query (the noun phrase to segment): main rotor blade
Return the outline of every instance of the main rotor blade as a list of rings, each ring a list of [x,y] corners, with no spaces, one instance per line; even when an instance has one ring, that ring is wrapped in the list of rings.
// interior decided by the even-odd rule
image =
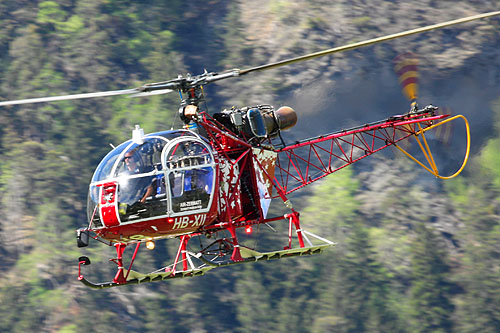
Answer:
[[[261,71],[283,66],[335,53],[354,49],[365,46],[419,33],[480,19],[500,15],[500,11],[494,11],[445,22],[402,32],[342,46],[293,58],[251,68],[242,70],[235,69],[228,72],[215,75],[208,73],[195,77],[208,83],[227,78],[241,76],[256,71]],[[69,100],[90,98],[122,95],[145,96],[167,93],[175,89],[180,89],[181,81],[172,80],[157,84],[151,84],[136,88],[131,89],[78,94],[26,99],[0,102],[0,106],[16,105],[25,104]],[[198,81],[191,84],[201,84]]]
[[[406,31],[363,41],[321,51],[277,62],[238,71],[240,76],[256,71],[261,71],[275,68],[291,64],[302,61],[308,60],[326,55],[354,49],[361,47],[386,41],[402,37],[420,33],[457,24],[463,23],[484,18],[492,17],[500,14],[500,11],[493,11],[495,12],[490,12],[467,17],[441,23],[427,26]]]
[[[140,92],[136,87],[132,89],[120,90],[99,92],[68,95],[64,95],[48,97],[36,98],[8,101],[0,102],[0,106],[15,105],[35,103],[48,102],[67,100],[82,99],[100,97],[134,94]]]
[[[132,94],[128,97],[146,97],[156,95],[166,94],[171,92],[174,90],[170,89],[161,89],[159,90],[154,90],[138,92]]]

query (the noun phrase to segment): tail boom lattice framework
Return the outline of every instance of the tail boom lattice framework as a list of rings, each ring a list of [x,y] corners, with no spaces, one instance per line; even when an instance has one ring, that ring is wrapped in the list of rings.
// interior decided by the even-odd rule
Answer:
[[[288,194],[377,152],[400,141],[419,134],[422,130],[432,126],[435,121],[448,117],[448,115],[435,115],[434,111],[438,108],[429,106],[416,112],[398,116],[394,116],[385,120],[313,138],[276,150],[278,157],[276,167],[275,184],[282,194]]]

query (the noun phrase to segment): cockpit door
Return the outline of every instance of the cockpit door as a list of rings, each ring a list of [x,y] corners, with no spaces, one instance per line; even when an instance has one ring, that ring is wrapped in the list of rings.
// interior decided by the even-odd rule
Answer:
[[[215,178],[215,165],[213,153],[209,145],[200,139],[193,137],[179,137],[169,142],[165,147],[162,154],[162,163],[168,190],[170,191],[169,202],[169,215],[173,216],[180,215],[187,215],[201,213],[209,211],[214,196]]]

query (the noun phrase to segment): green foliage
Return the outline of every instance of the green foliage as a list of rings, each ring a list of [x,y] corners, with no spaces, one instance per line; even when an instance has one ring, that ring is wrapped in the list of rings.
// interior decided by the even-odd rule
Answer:
[[[325,330],[344,332],[379,331],[389,331],[394,332],[403,330],[397,315],[396,305],[392,298],[390,277],[386,270],[378,260],[370,241],[368,232],[359,221],[354,223],[346,241],[346,251],[343,255],[339,255],[333,263],[333,272],[320,293],[320,308],[313,327],[313,331],[318,332]]]
[[[411,269],[412,285],[409,292],[410,314],[413,332],[452,332],[452,322],[451,318],[454,308],[451,301],[451,286],[446,277],[449,272],[449,267],[446,263],[445,254],[439,247],[438,239],[423,225],[417,225],[417,236],[414,241],[412,246]]]
[[[498,99],[492,103],[492,108],[494,112],[494,126],[497,132],[497,136],[488,140],[486,144],[482,149],[478,158],[478,162],[479,168],[478,172],[482,182],[486,182],[483,184],[488,187],[490,183],[494,187],[495,193],[498,196],[500,192],[500,138],[498,138],[498,134],[500,134],[500,99]]]
[[[352,22],[353,24],[363,26],[369,24],[371,18],[367,16],[362,16],[364,17],[357,17],[352,19]]]
[[[500,138],[496,138],[488,141],[487,145],[483,149],[481,153],[480,160],[481,165],[484,169],[486,174],[485,176],[490,178],[492,183],[498,193],[500,190],[500,154],[498,153],[500,150]]]
[[[482,240],[474,238],[470,240],[474,243],[467,245],[466,254],[462,263],[463,270],[459,277],[463,284],[465,291],[465,295],[461,296],[458,303],[457,316],[458,330],[464,332],[494,332],[500,330],[500,302],[500,284],[499,279],[500,265],[497,254],[496,246],[486,243],[481,243]],[[496,240],[496,245],[500,240],[497,231]]]
[[[459,207],[466,205],[470,202],[468,202],[469,199],[467,191],[468,189],[464,179],[462,178],[455,178],[443,184],[451,200]]]
[[[238,297],[236,301],[237,308],[237,319],[240,324],[240,331],[245,332],[260,332],[266,328],[270,323],[273,317],[272,312],[270,295],[266,290],[265,285],[260,273],[251,267],[245,267],[245,268],[242,278],[236,283],[235,287]]]
[[[79,33],[85,26],[83,21],[82,18],[76,15],[73,15],[66,20],[67,21],[61,22],[57,25],[58,32],[65,38],[71,38],[71,36],[79,34]]]
[[[464,208],[463,221],[465,227],[463,231],[463,242],[464,254],[461,261],[461,269],[457,278],[466,292],[458,298],[456,320],[459,331],[466,332],[476,331],[481,332],[496,331],[500,329],[500,307],[500,281],[499,277],[500,271],[499,249],[500,239],[500,218],[497,211],[498,203],[498,193],[496,188],[492,191],[484,191],[480,186],[484,183],[488,184],[492,181],[488,179],[469,186],[467,203]]]
[[[31,290],[26,286],[5,286],[0,289],[0,308],[3,314],[0,318],[0,326],[4,332],[23,332],[36,329],[37,325],[40,327],[40,323],[42,323],[46,314],[44,314],[45,308],[37,306],[36,302],[32,301],[29,294]]]
[[[85,289],[77,281],[76,257],[89,254],[93,264],[86,269],[93,281],[108,281],[114,274],[115,265],[107,261],[115,252],[103,245],[77,250],[74,230],[87,224],[85,205],[90,175],[112,145],[130,138],[132,126],[139,124],[148,132],[169,129],[177,118],[178,95],[174,93],[146,99],[111,98],[16,106],[0,109],[0,332],[58,331],[63,332],[147,331],[244,332],[270,331],[285,332],[372,332],[427,331],[500,332],[500,224],[498,195],[500,190],[500,102],[492,103],[496,133],[486,141],[478,156],[472,156],[470,174],[447,183],[420,182],[420,175],[409,166],[384,155],[367,179],[359,169],[347,168],[310,187],[309,198],[299,197],[293,202],[300,209],[302,227],[339,243],[322,255],[226,268],[198,278],[98,291]],[[327,1],[294,2],[277,0],[264,5],[260,12],[252,3],[217,0],[207,2],[104,0],[80,1],[0,1],[0,94],[3,100],[126,88],[174,78],[181,73],[258,65],[308,51],[340,44],[341,38],[357,40],[363,35],[397,24],[396,19],[381,17],[377,8],[394,4],[355,6],[355,11],[348,14],[346,1],[332,5],[342,16],[330,16]],[[223,96],[260,103],[288,99],[282,88],[301,80],[288,68],[281,75],[257,76],[232,87],[233,81],[215,95],[216,103],[227,103]],[[350,79],[339,82],[361,95],[363,90],[349,82],[359,64],[341,56],[307,68],[326,91],[324,78],[339,72],[337,60],[342,60]],[[141,253],[136,264],[157,268],[176,255],[176,239],[150,253]],[[257,238],[260,246],[274,248],[283,240],[275,234]],[[251,28],[262,25],[269,29],[269,40],[261,40]],[[249,97],[242,85],[257,87],[269,95]],[[376,54],[393,54],[396,50],[384,45]],[[305,96],[305,104],[313,110],[319,103]],[[384,93],[387,87],[382,85],[383,99],[393,101],[395,96]],[[431,230],[453,233],[447,240]],[[404,24],[413,20],[411,13],[405,13]],[[297,28],[296,35],[279,35],[280,31],[293,32]],[[442,43],[425,43],[426,55],[432,45]],[[487,34],[496,39],[495,28]]]
[[[314,189],[314,193],[308,200],[308,205],[303,211],[303,222],[312,228],[313,232],[327,236],[335,236],[336,240],[341,234],[341,228],[349,224],[355,216],[359,203],[354,197],[355,192],[359,186],[352,169],[347,167],[321,181]]]
[[[228,27],[222,37],[223,37],[225,43],[225,47],[229,52],[227,57],[222,61],[222,65],[229,66],[243,66],[242,59],[245,59],[246,64],[251,64],[253,59],[253,48],[245,42],[244,27],[239,19],[241,15],[239,6],[235,2],[229,5],[230,10],[228,14],[225,18],[225,26]]]
[[[56,25],[65,20],[66,15],[66,11],[62,10],[57,2],[51,1],[45,1],[39,4],[39,9],[37,17],[37,23],[42,24]]]

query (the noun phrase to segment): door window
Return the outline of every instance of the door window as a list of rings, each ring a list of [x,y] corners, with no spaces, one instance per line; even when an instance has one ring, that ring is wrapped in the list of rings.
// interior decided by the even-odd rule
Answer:
[[[163,156],[163,161],[165,168],[171,195],[170,206],[172,215],[189,213],[206,212],[210,207],[212,201],[215,178],[214,167],[214,160],[209,146],[204,142],[195,138],[179,138],[170,142]]]

